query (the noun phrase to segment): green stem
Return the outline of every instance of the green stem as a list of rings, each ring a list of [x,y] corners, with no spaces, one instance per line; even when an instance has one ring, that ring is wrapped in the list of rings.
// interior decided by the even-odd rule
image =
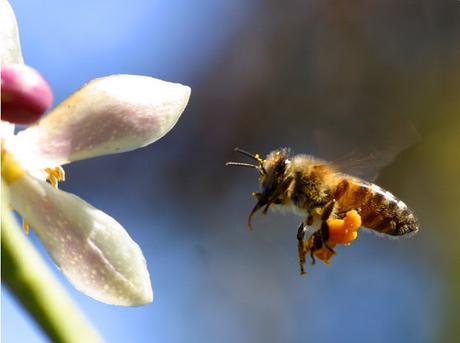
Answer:
[[[11,291],[34,318],[53,342],[77,343],[86,342],[102,342],[102,340],[78,310],[35,249],[18,226],[7,207],[6,192],[7,188],[2,181],[1,208],[1,274],[2,280]]]

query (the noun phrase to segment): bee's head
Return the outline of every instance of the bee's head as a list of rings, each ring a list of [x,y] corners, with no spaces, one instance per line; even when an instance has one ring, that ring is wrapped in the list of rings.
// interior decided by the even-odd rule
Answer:
[[[262,159],[259,154],[252,154],[235,147],[235,151],[256,160],[257,164],[253,164],[236,162],[227,162],[226,166],[237,166],[253,168],[259,172],[259,180],[261,187],[261,193],[255,192],[251,194],[257,199],[257,202],[249,216],[248,222],[248,226],[251,227],[251,218],[260,208],[264,207],[263,213],[267,212],[270,205],[274,203],[279,203],[278,199],[285,187],[285,174],[286,166],[288,161],[289,153],[288,149],[284,149],[276,150],[267,155],[266,159]]]

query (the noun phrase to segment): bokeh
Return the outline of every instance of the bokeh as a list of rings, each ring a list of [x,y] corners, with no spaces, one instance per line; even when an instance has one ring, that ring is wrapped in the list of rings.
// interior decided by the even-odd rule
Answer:
[[[431,0],[409,1],[275,1],[221,0],[211,1],[163,0],[44,2],[17,0],[11,2],[18,20],[25,62],[41,71],[53,87],[57,103],[90,79],[114,73],[144,74],[192,86],[191,102],[176,127],[157,143],[134,152],[82,161],[65,167],[68,180],[60,187],[76,194],[119,220],[142,248],[148,263],[155,294],[154,303],[138,308],[120,308],[99,303],[75,291],[41,251],[76,303],[108,342],[454,342],[460,336],[460,230],[457,219],[460,209],[460,2]],[[379,172],[376,182],[404,200],[419,215],[421,231],[409,239],[391,240],[363,232],[350,247],[341,247],[329,266],[317,262],[305,278],[298,275],[296,233],[300,217],[272,213],[254,218],[254,231],[247,231],[246,218],[254,202],[249,193],[257,190],[257,174],[251,170],[224,167],[225,161],[242,159],[231,151],[236,146],[264,154],[275,148],[288,146],[296,153],[309,153],[335,160],[356,158],[365,164],[366,177]],[[2,342],[47,342],[46,337],[5,288],[2,293]],[[42,249],[33,232],[28,236]]]

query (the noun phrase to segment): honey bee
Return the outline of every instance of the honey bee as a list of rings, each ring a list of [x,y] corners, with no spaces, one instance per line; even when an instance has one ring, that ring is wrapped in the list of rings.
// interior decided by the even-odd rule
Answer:
[[[361,226],[385,235],[398,236],[412,234],[418,231],[418,224],[415,215],[404,203],[389,192],[374,184],[340,172],[331,163],[303,154],[291,156],[288,149],[274,150],[263,159],[258,155],[236,148],[235,151],[256,161],[256,164],[236,162],[226,162],[227,166],[247,167],[256,169],[259,173],[260,192],[251,193],[257,201],[248,218],[248,225],[251,229],[251,219],[260,208],[265,215],[271,207],[286,207],[304,218],[297,231],[299,265],[301,274],[305,273],[306,254],[309,253],[314,265],[316,257],[327,263],[335,253],[335,244],[348,244],[357,237],[357,230]],[[305,240],[308,229],[313,228],[316,222],[316,230]]]

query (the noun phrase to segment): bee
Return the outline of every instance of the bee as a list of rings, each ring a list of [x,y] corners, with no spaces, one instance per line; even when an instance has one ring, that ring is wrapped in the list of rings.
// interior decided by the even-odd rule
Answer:
[[[264,215],[272,207],[282,207],[290,209],[304,218],[297,231],[298,254],[300,273],[305,274],[306,253],[309,253],[313,264],[315,263],[315,256],[327,263],[335,253],[335,244],[348,244],[357,237],[357,230],[361,226],[382,234],[392,236],[403,236],[418,232],[418,224],[415,215],[405,204],[391,193],[374,184],[340,172],[331,163],[303,154],[291,156],[288,148],[275,150],[262,159],[259,154],[255,155],[236,147],[235,151],[254,160],[256,164],[237,162],[226,162],[227,166],[249,167],[257,170],[259,174],[260,192],[252,192],[257,201],[249,215],[248,224],[250,229],[252,216],[261,209]],[[305,237],[308,230],[316,226],[316,228],[306,241]]]

